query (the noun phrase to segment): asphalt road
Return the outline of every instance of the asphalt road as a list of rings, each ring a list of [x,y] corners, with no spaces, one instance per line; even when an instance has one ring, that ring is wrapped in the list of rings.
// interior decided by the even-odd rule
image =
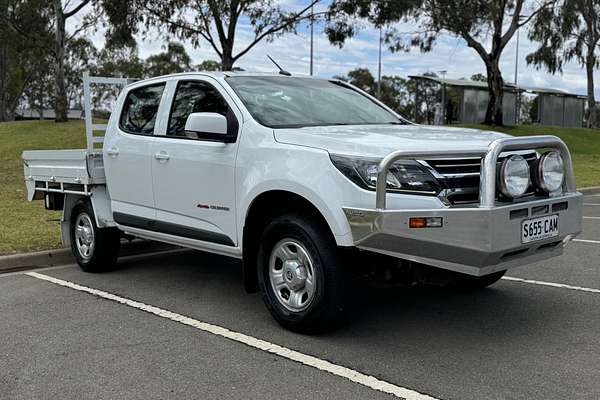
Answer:
[[[585,218],[583,235],[566,249],[564,257],[510,271],[510,276],[539,282],[533,283],[505,280],[479,293],[460,293],[434,288],[361,288],[353,298],[351,323],[342,329],[323,336],[303,336],[283,330],[270,318],[259,295],[246,295],[243,289],[239,262],[227,258],[192,252],[121,261],[118,270],[105,274],[85,274],[73,265],[37,271],[44,275],[93,288],[257,338],[438,399],[600,399],[600,196],[586,196]],[[0,275],[0,399],[66,398],[163,399],[361,399],[395,398],[365,385],[295,361],[127,305],[20,273]],[[544,282],[570,285],[558,287],[544,286]]]

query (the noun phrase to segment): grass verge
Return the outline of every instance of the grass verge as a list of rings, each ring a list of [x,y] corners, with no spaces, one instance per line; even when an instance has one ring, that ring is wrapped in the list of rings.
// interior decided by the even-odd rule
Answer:
[[[85,148],[84,121],[74,121],[58,124],[52,121],[21,121],[17,122],[0,123],[0,197],[0,254],[4,254],[51,249],[61,247],[59,221],[61,216],[61,212],[51,212],[44,209],[43,202],[27,202],[25,185],[23,179],[23,167],[21,157],[22,151],[28,149],[50,149]]]
[[[464,127],[500,131],[515,136],[542,135],[554,135],[559,137],[566,143],[570,150],[573,160],[576,179],[577,183],[577,187],[583,187],[600,186],[600,130],[587,129],[583,128],[568,128],[549,126],[531,125],[527,125],[512,127],[496,127],[492,128],[482,125],[467,125]]]

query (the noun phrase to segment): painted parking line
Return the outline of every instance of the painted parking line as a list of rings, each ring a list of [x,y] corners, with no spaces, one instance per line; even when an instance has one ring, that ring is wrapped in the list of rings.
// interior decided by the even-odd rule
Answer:
[[[600,206],[600,203],[583,203],[584,206]]]
[[[585,219],[596,220],[600,220],[600,217],[595,217],[587,216],[582,217]]]
[[[596,240],[582,239],[574,239],[571,241],[576,242],[582,243],[595,244],[600,244],[600,241]]]
[[[523,283],[558,288],[566,289],[585,292],[592,293],[600,294],[600,289],[591,288],[575,286],[564,284],[526,279],[507,276],[501,278],[504,280]]]
[[[319,370],[324,371],[380,392],[386,393],[405,400],[436,400],[435,398],[410,389],[404,388],[349,368],[309,355],[241,333],[216,325],[196,320],[186,316],[96,289],[88,287],[35,272],[27,272],[25,275],[106,299],[167,319],[195,328],[202,331],[238,342],[253,348],[277,355],[281,357]]]

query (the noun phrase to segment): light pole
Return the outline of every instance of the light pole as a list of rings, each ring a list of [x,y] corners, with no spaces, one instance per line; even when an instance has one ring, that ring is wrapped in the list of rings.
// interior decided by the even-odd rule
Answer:
[[[516,98],[515,105],[515,123],[518,125],[520,121],[520,113],[521,97],[522,95],[520,91],[516,88],[518,84],[519,51],[520,43],[520,26],[518,26],[516,33],[516,45],[515,66],[515,70],[514,83],[516,92],[515,94]],[[519,16],[519,23],[523,19],[531,16]]]
[[[520,25],[517,27],[516,34],[516,47],[515,68],[515,74],[514,81],[515,87],[518,83],[518,68],[519,58],[520,36],[520,30],[521,26]],[[531,17],[530,15],[521,15],[518,17],[520,22],[523,19]],[[514,17],[514,13],[509,16]]]
[[[380,100],[381,96],[381,84],[382,62],[382,28],[380,25],[379,30],[379,46],[378,67],[378,73],[377,92],[377,96]]]
[[[314,54],[314,6],[311,6],[310,28],[310,76],[313,76],[314,70],[314,60],[313,62]]]
[[[519,52],[520,32],[520,28],[517,28],[516,48],[515,67],[515,72],[514,83],[516,87],[518,83],[518,72]]]

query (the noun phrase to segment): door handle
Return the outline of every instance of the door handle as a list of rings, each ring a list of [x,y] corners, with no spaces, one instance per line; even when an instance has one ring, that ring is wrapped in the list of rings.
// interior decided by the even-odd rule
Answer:
[[[154,156],[156,160],[157,160],[160,162],[165,162],[169,160],[170,159],[170,155],[165,151],[161,151],[157,153]]]
[[[119,152],[118,148],[114,147],[111,148],[106,151],[107,155],[114,158],[115,157],[119,155]]]

